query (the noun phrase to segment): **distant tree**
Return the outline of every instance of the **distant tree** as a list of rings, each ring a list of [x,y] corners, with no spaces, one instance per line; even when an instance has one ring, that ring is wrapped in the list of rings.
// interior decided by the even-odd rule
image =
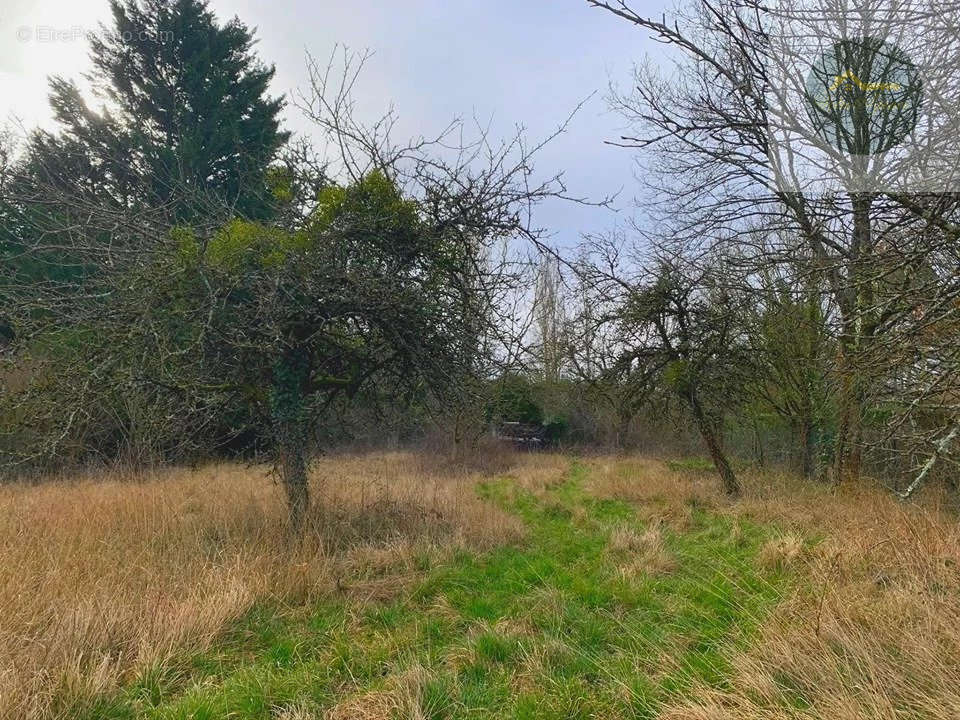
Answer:
[[[538,344],[536,350],[544,381],[555,383],[561,379],[565,359],[567,355],[566,322],[562,284],[557,259],[552,255],[543,255],[537,270],[534,292],[534,315]]]
[[[573,265],[577,274],[576,311],[569,323],[568,361],[572,374],[586,391],[585,396],[594,407],[605,408],[614,415],[615,446],[622,449],[628,447],[630,430],[633,421],[648,404],[659,383],[662,366],[650,358],[643,343],[634,343],[637,338],[624,336],[624,327],[618,325],[623,305],[623,294],[627,289],[607,274],[616,267],[605,263],[598,266],[585,257]],[[614,251],[614,244],[600,242],[604,250]],[[619,240],[619,235],[606,240]]]
[[[639,386],[648,395],[654,378],[687,404],[699,433],[720,476],[725,492],[734,497],[743,490],[724,450],[723,435],[725,418],[739,408],[746,398],[746,385],[755,372],[746,333],[746,298],[729,282],[727,260],[721,256],[685,258],[655,248],[649,266],[642,263],[620,264],[624,248],[615,238],[595,241],[585,263],[587,280],[609,306],[604,319],[615,337],[621,361],[613,366],[635,368]]]

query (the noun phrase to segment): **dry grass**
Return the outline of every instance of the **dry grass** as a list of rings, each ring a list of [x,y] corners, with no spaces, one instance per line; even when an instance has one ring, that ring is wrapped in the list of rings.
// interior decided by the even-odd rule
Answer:
[[[932,508],[904,507],[884,492],[856,488],[833,494],[799,491],[788,502],[745,502],[745,507],[752,515],[787,519],[785,515],[826,537],[809,561],[807,589],[784,602],[765,626],[753,651],[737,659],[737,691],[726,698],[708,694],[705,705],[731,708],[734,717],[768,717],[768,708],[787,702],[799,706],[794,717],[850,719],[919,717],[937,720],[960,717],[960,543],[960,528],[955,517]]]
[[[415,664],[401,673],[387,677],[383,689],[367,692],[347,699],[329,709],[323,716],[324,720],[390,720],[394,718],[403,718],[411,720],[426,720],[422,707],[422,691],[430,675],[424,668]]]
[[[650,458],[612,459],[597,459],[593,465],[590,484],[591,493],[599,497],[617,499],[634,505],[641,517],[649,521],[665,523],[675,530],[683,531],[689,528],[694,507],[715,508],[725,503],[714,477],[708,473],[677,472],[669,469],[663,462]]]
[[[0,489],[0,718],[47,718],[79,700],[113,690],[137,672],[184,648],[201,650],[259,601],[296,604],[336,595],[361,602],[393,596],[417,582],[424,553],[440,561],[459,547],[484,548],[521,538],[520,520],[477,498],[474,486],[485,475],[404,453],[324,458],[314,468],[312,489],[317,508],[307,540],[293,545],[284,531],[282,495],[263,469],[229,465],[132,477],[120,475]],[[931,497],[922,505],[904,506],[882,491],[863,486],[838,491],[772,474],[748,476],[746,497],[734,503],[721,496],[710,473],[674,472],[657,460],[600,458],[589,461],[588,492],[633,503],[644,528],[614,527],[606,551],[625,575],[670,572],[676,562],[664,545],[664,534],[689,528],[699,507],[730,517],[730,539],[737,543],[748,523],[775,523],[780,533],[760,549],[758,564],[794,571],[797,587],[764,619],[750,646],[732,659],[733,676],[725,691],[697,685],[664,707],[659,717],[672,720],[899,719],[908,717],[954,720],[960,713],[960,523]],[[326,711],[307,704],[285,708],[283,720],[414,717],[421,713],[426,672],[415,664],[384,678],[376,688],[355,689]],[[518,691],[533,687],[563,647],[526,641],[534,631],[521,621],[479,626],[445,657],[453,666],[472,661],[474,634],[519,638],[520,660],[513,686]],[[546,498],[569,462],[560,456],[516,457],[506,469],[518,488]],[[533,591],[530,608],[545,620],[563,617],[564,595],[554,588]],[[440,596],[429,611],[440,616],[456,615]]]
[[[781,569],[794,565],[803,554],[805,545],[804,540],[801,536],[793,532],[787,532],[766,542],[760,550],[757,560],[760,566],[767,569]]]
[[[954,720],[960,716],[960,529],[955,512],[943,510],[936,496],[915,505],[903,505],[886,492],[865,484],[838,490],[774,474],[748,475],[745,498],[732,504],[706,484],[715,481],[711,476],[673,472],[655,460],[638,460],[623,466],[599,462],[592,490],[598,494],[643,503],[650,513],[664,514],[670,522],[683,522],[691,506],[702,504],[737,519],[776,523],[783,533],[762,548],[757,562],[772,567],[794,566],[801,572],[800,590],[786,599],[762,625],[759,636],[749,650],[735,657],[731,690],[719,691],[703,686],[664,709],[660,717],[675,720],[769,720],[787,718],[850,720],[864,718],[897,720],[908,717]],[[811,551],[804,537],[820,540]]]
[[[676,568],[677,561],[666,548],[660,522],[655,521],[641,531],[628,527],[616,527],[611,534],[608,547],[613,552],[619,556],[617,559],[620,571],[625,577],[632,578],[647,574],[655,575],[669,572]]]
[[[224,627],[264,599],[298,604],[340,591],[371,598],[402,591],[405,577],[415,576],[417,554],[443,554],[465,545],[481,548],[517,539],[523,530],[519,521],[476,496],[478,475],[464,471],[433,472],[418,455],[395,453],[321,459],[314,468],[312,489],[317,510],[306,541],[292,544],[284,529],[282,494],[264,469],[225,464],[195,471],[177,470],[136,477],[120,475],[0,488],[0,718],[41,718],[55,715],[59,706],[114,689],[131,674],[185,647],[202,650]]]

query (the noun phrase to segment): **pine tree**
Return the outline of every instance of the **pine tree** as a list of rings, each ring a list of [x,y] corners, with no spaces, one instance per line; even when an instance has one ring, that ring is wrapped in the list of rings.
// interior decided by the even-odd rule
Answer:
[[[212,208],[226,208],[245,217],[260,218],[270,212],[263,176],[289,135],[280,129],[279,115],[284,100],[266,95],[275,68],[262,64],[253,53],[254,34],[237,18],[220,25],[204,0],[111,0],[113,24],[91,42],[93,69],[89,77],[104,106],[98,113],[89,107],[74,82],[55,77],[51,81],[51,105],[61,129],[58,133],[37,132],[32,140],[32,170],[46,183],[54,183],[68,194],[127,209],[141,207],[169,207],[178,222],[209,214]]]

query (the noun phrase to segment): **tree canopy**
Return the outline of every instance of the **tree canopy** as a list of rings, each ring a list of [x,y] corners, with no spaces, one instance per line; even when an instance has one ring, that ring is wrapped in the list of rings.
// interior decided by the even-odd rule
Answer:
[[[265,173],[289,135],[279,127],[283,99],[268,96],[268,87],[275,70],[259,61],[253,51],[255,41],[252,33],[238,18],[220,24],[204,0],[111,0],[112,26],[92,39],[90,80],[103,103],[99,110],[90,107],[75,81],[59,77],[52,78],[50,102],[59,131],[37,131],[31,140],[30,159],[32,173],[45,184],[60,188],[69,194],[118,207],[164,207],[179,221],[228,209],[244,217],[261,218],[270,212],[271,199],[265,191]]]

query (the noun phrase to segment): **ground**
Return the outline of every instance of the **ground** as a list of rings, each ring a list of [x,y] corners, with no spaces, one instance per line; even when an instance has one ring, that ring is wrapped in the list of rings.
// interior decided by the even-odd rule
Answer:
[[[225,465],[132,479],[121,476],[4,489],[0,495],[0,541],[7,557],[0,597],[7,621],[0,626],[0,692],[3,717],[330,720],[397,718],[690,718],[960,718],[958,535],[953,513],[934,504],[909,508],[868,487],[834,491],[770,473],[750,472],[747,497],[734,503],[717,494],[713,475],[697,462],[536,454],[498,458],[473,471],[410,452],[326,458],[313,469],[317,513],[307,539],[294,543],[283,533],[280,494],[261,469]]]

